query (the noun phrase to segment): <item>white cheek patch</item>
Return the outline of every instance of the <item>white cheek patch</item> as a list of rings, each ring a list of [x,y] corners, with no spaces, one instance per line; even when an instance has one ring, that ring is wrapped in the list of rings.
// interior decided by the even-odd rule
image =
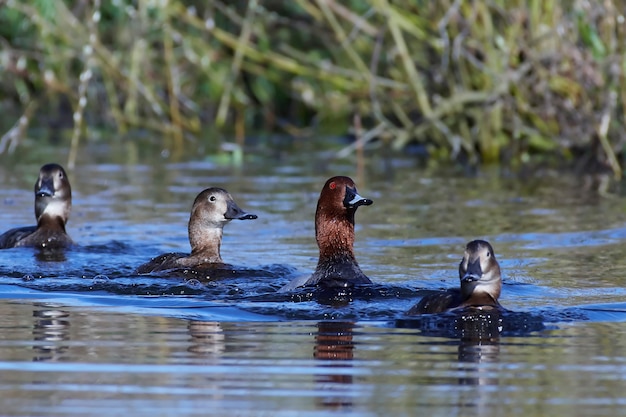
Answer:
[[[220,201],[218,205],[215,206],[215,209],[211,215],[213,221],[219,223],[226,223],[230,220],[226,218],[226,214],[228,211],[228,206],[226,202],[224,201]]]
[[[362,197],[360,195],[356,194],[355,195],[352,200],[351,200],[347,203],[350,205],[354,205],[362,199]]]
[[[44,211],[45,215],[53,217],[63,217],[67,214],[66,209],[66,204],[60,201],[52,200],[46,207]]]

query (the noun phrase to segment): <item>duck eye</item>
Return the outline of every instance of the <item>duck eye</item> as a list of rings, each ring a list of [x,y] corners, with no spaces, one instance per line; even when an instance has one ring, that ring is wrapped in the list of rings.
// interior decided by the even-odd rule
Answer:
[[[329,186],[330,189],[333,190],[336,188],[336,184],[334,181],[330,183]]]
[[[491,255],[489,251],[488,251],[486,255],[486,257],[490,257]]]
[[[216,197],[212,195],[212,196],[209,197],[209,201],[213,202],[216,201]]]

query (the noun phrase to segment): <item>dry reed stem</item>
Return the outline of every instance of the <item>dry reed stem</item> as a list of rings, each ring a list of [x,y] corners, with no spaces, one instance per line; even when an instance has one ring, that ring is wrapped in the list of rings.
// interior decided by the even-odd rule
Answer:
[[[166,74],[167,87],[169,106],[169,113],[172,125],[175,153],[182,153],[183,147],[183,130],[184,128],[179,108],[178,87],[176,64],[174,61],[173,51],[172,30],[169,23],[169,16],[166,14],[163,26],[163,46]]]
[[[236,44],[234,58],[232,62],[230,73],[226,81],[219,104],[215,123],[218,127],[223,126],[226,120],[227,112],[229,110],[232,91],[235,80],[239,74],[242,61],[244,57],[244,52],[248,47],[250,36],[251,36],[255,13],[258,6],[258,0],[249,0],[241,32]]]
[[[383,13],[387,12],[388,26],[396,45],[410,84],[414,91],[419,108],[426,119],[432,118],[432,109],[427,95],[419,75],[411,58],[409,55],[407,46],[402,33],[396,14],[391,13],[392,7],[388,4],[387,0],[376,0],[375,2]]]

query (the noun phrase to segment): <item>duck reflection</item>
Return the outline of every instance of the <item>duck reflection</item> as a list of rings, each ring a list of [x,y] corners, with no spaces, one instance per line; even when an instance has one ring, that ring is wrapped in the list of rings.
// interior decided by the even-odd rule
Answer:
[[[500,333],[502,329],[502,311],[497,308],[469,308],[457,321],[460,326],[460,341],[458,349],[458,361],[464,363],[473,363],[477,364],[498,362],[500,351]],[[459,379],[459,385],[492,385],[497,386],[500,381],[496,378],[489,378],[490,371],[483,366],[465,367],[466,376]]]
[[[351,398],[348,396],[334,395],[340,392],[334,384],[352,384],[353,380],[352,373],[339,371],[353,366],[349,363],[353,358],[355,346],[353,339],[353,331],[354,323],[346,321],[322,321],[317,324],[317,333],[315,336],[315,343],[313,357],[318,360],[327,361],[337,361],[337,363],[327,363],[320,365],[326,372],[317,375],[317,382],[325,387],[320,391],[328,391],[329,388],[327,384],[332,384],[333,395],[319,398],[322,406],[334,408],[339,408],[352,406]]]
[[[422,335],[459,339],[458,358],[459,363],[481,364],[498,362],[500,353],[500,339],[502,335],[515,336],[521,336],[544,330],[543,317],[524,312],[513,312],[498,306],[481,306],[477,307],[467,307],[438,314],[426,314],[398,319],[396,323],[396,327],[419,329]],[[466,366],[459,366],[464,371],[464,376],[458,380],[460,385],[490,385],[497,386],[500,382],[495,378],[491,378],[491,368],[483,366]],[[475,404],[475,400],[467,399]]]
[[[474,363],[493,362],[497,362],[499,358],[500,348],[500,338],[480,339],[463,338],[460,342],[458,350],[458,358],[459,362]],[[464,379],[461,384],[469,384]],[[478,384],[484,385],[484,384],[477,380]],[[475,385],[477,384],[469,383]]]
[[[223,329],[219,322],[190,321],[188,325],[188,330],[191,337],[191,345],[188,349],[188,351],[199,355],[214,356],[219,356],[225,352],[225,337]]]
[[[458,385],[468,385],[480,387],[478,389],[462,392],[459,407],[471,409],[473,413],[483,414],[488,412],[488,408],[493,396],[493,390],[486,387],[498,387],[500,383],[498,373],[485,364],[498,362],[500,358],[500,335],[503,328],[502,308],[469,308],[460,315],[456,321],[459,329],[460,337],[458,352],[459,369],[462,375],[458,380]]]
[[[62,343],[70,340],[70,329],[69,312],[60,309],[56,306],[50,305],[35,305],[42,308],[33,311],[34,322],[33,331],[33,340],[36,342],[33,347],[36,353],[32,361],[61,361],[69,347],[69,345]]]

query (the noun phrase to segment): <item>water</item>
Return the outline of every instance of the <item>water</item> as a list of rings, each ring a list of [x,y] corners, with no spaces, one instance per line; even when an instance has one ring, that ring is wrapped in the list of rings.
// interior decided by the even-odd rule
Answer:
[[[203,161],[115,164],[87,159],[69,174],[74,198],[68,232],[81,246],[54,257],[27,249],[0,250],[0,392],[2,416],[114,415],[354,415],[609,416],[625,414],[626,393],[626,289],[626,200],[621,196],[603,198],[581,188],[580,180],[565,175],[520,181],[492,172],[473,178],[413,168],[411,160],[399,159],[392,179],[374,158],[359,177],[350,164],[331,161],[325,168],[316,167],[315,158],[299,159],[292,154],[282,160],[260,159],[239,170]],[[352,175],[362,196],[374,199],[374,205],[358,208],[355,252],[364,271],[377,285],[326,299],[315,293],[276,294],[276,290],[296,275],[313,271],[317,258],[313,219],[319,189],[330,175]],[[176,278],[135,276],[133,269],[157,254],[173,251],[189,252],[186,229],[190,206],[197,193],[210,186],[226,187],[243,209],[260,215],[256,221],[232,222],[225,228],[222,255],[225,261],[247,268],[265,267],[268,272],[211,283]],[[502,303],[511,312],[474,321],[446,315],[432,319],[411,319],[402,315],[424,292],[458,285],[457,268],[465,243],[477,237],[491,241],[504,272]],[[0,229],[33,224],[32,185],[41,162],[0,167]]]

